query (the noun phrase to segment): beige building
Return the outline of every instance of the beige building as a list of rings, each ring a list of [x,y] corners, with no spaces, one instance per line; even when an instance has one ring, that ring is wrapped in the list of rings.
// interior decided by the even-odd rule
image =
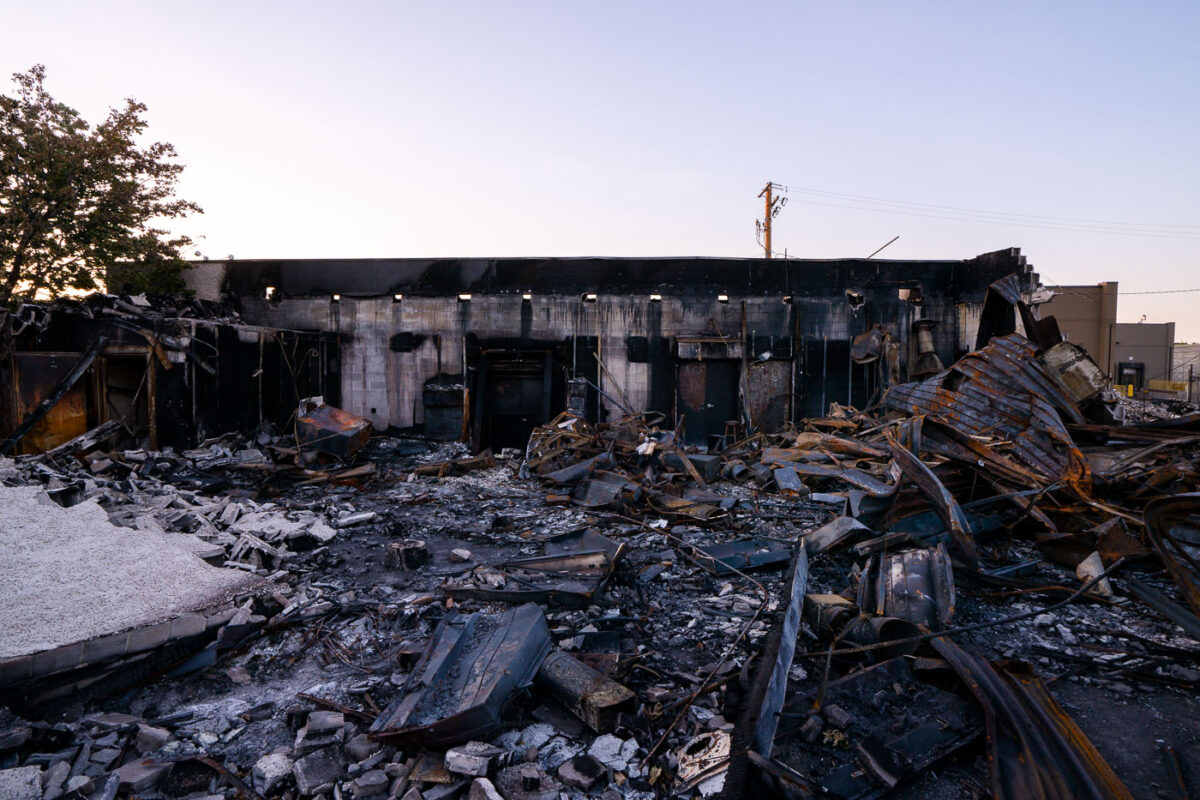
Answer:
[[[1068,340],[1085,348],[1092,357],[1110,375],[1113,368],[1112,329],[1116,322],[1118,290],[1118,283],[1114,281],[1088,285],[1052,286],[1047,288],[1054,292],[1053,300],[1038,307],[1042,317],[1055,316],[1061,331]]]
[[[1111,374],[1114,382],[1121,385],[1133,385],[1135,390],[1147,387],[1150,381],[1166,381],[1171,379],[1173,366],[1174,332],[1175,327],[1173,322],[1161,323],[1115,323],[1112,328],[1112,357]]]

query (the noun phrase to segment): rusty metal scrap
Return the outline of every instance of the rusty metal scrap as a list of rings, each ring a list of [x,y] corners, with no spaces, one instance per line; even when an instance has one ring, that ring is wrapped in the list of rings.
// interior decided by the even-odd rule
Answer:
[[[1086,491],[1090,486],[1090,472],[1087,462],[1067,431],[1066,423],[1085,423],[1084,417],[1060,379],[1037,359],[1037,347],[1018,333],[992,339],[988,345],[966,356],[947,370],[924,381],[894,386],[883,397],[888,408],[912,415],[928,415],[969,436],[1003,440],[1014,456],[1046,482],[1063,482]]]
[[[1200,615],[1200,493],[1158,499],[1151,502],[1145,508],[1147,534],[1151,544],[1194,613]]]
[[[948,626],[954,613],[955,595],[953,572],[944,544],[936,547],[890,554],[881,560],[875,587],[875,614],[899,618],[935,630]]]
[[[296,421],[296,436],[302,447],[343,458],[347,458],[363,447],[370,435],[371,423],[367,419],[326,404],[319,398],[310,398],[301,402]]]
[[[1055,701],[1043,683],[1023,664],[996,665],[965,650],[948,639],[933,639],[933,645],[955,670],[983,708],[986,720],[992,795],[999,800],[1076,800],[1081,797],[1099,800],[1132,800],[1133,796],[1073,720]]]
[[[904,474],[913,481],[940,516],[950,533],[958,553],[969,566],[975,567],[979,561],[979,555],[968,520],[957,501],[935,474],[920,458],[899,442],[895,436],[888,432],[888,441],[892,448],[892,454]]]

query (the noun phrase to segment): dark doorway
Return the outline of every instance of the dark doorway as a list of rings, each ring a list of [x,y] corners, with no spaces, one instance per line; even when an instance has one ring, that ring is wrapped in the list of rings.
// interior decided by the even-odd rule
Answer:
[[[534,428],[550,420],[565,404],[565,380],[561,369],[557,369],[552,353],[548,351],[484,350],[481,354],[475,382],[475,423],[473,429],[476,449],[525,448]]]
[[[1123,362],[1118,364],[1118,374],[1116,383],[1120,385],[1132,385],[1135,390],[1141,389],[1143,384],[1144,378],[1145,367],[1143,363],[1135,363]]]
[[[683,439],[686,444],[707,446],[712,436],[723,436],[727,422],[739,419],[738,402],[738,385],[740,362],[735,360],[706,360],[702,361],[680,361],[677,368],[677,412],[683,419]]]

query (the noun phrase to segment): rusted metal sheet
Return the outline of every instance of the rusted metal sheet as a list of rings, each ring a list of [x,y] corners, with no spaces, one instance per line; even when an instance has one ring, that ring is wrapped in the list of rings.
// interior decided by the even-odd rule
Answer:
[[[707,364],[703,362],[680,364],[678,371],[678,400],[682,414],[696,413],[704,408],[706,395]]]
[[[1077,725],[1057,703],[1042,682],[1026,665],[1011,663],[999,666],[965,650],[948,639],[938,638],[931,643],[954,669],[983,708],[986,721],[992,796],[998,800],[1132,800],[1133,796]]]
[[[767,432],[777,432],[788,419],[791,400],[791,362],[783,360],[752,363],[748,368],[746,386],[747,391],[746,404],[752,427]]]
[[[1158,499],[1149,503],[1144,511],[1148,537],[1152,546],[1184,596],[1186,602],[1196,614],[1200,614],[1200,511],[1200,492]]]
[[[414,668],[400,696],[380,714],[369,731],[374,738],[408,746],[449,746],[485,736],[500,727],[502,711],[517,691],[531,684],[552,644],[542,608],[530,603],[498,615],[481,613],[464,615],[452,611],[438,626],[426,650]]]
[[[1108,380],[1101,369],[1082,347],[1068,341],[1061,341],[1039,354],[1039,361],[1057,374],[1075,402],[1081,404],[1093,399],[1108,387]]]
[[[1058,376],[1045,368],[1036,358],[1037,348],[1018,333],[992,339],[989,345],[964,357],[947,371],[920,382],[892,387],[883,398],[889,408],[913,415],[928,415],[969,436],[998,439],[1011,443],[1013,457],[1027,465],[1044,482],[1061,481],[1087,493],[1091,479],[1088,463],[1073,442],[1063,422],[1082,424],[1085,418]]]
[[[973,568],[977,567],[979,558],[969,521],[954,497],[925,463],[897,440],[889,431],[886,436],[892,448],[893,457],[905,475],[910,478],[934,508],[945,524],[959,554],[967,564]]]
[[[343,458],[351,456],[365,444],[370,436],[371,422],[365,418],[326,404],[307,400],[302,403],[297,422],[297,435],[303,447]]]
[[[955,608],[955,592],[952,566],[944,545],[940,544],[936,547],[885,555],[881,560],[876,587],[876,613],[905,620],[938,631],[950,623]]]
[[[777,567],[791,561],[793,557],[793,550],[766,539],[753,538],[746,540],[716,545],[699,546],[695,548],[695,558],[704,568],[715,575],[725,575],[734,574],[735,570],[744,570],[768,567]]]
[[[866,364],[878,360],[882,354],[885,336],[879,325],[875,325],[869,330],[852,338],[850,354],[855,363]]]
[[[896,485],[886,483],[863,471],[852,467],[828,466],[814,463],[793,462],[789,463],[798,475],[807,477],[828,478],[839,480],[862,490],[873,497],[884,497],[891,496],[896,490]],[[772,465],[764,458],[762,464]]]

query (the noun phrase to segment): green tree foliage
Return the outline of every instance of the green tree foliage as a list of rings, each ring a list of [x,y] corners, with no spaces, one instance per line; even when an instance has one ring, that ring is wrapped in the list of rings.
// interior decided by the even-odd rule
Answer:
[[[182,289],[181,271],[187,266],[179,252],[192,243],[187,236],[172,236],[161,226],[165,220],[202,212],[196,204],[174,197],[176,183],[184,166],[173,161],[177,153],[169,143],[140,144],[147,126],[144,105],[130,99],[94,126],[74,110],[52,98],[44,89],[45,68],[40,65],[13,76],[17,89],[13,96],[0,95],[0,309],[17,299],[41,293],[57,296],[68,290],[86,291],[100,288],[111,275],[132,290],[166,292]]]

